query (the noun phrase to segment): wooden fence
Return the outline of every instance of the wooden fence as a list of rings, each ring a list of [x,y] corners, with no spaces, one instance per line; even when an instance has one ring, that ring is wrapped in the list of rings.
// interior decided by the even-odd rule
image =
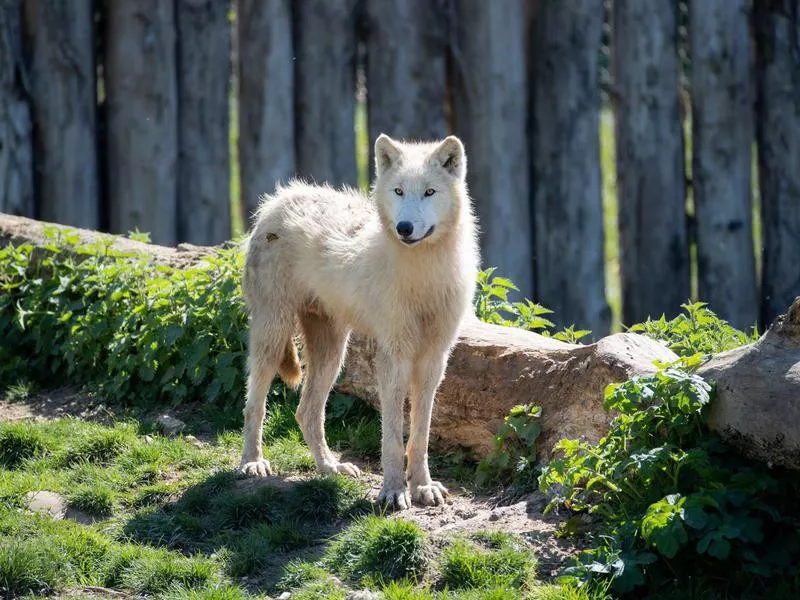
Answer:
[[[531,297],[555,310],[555,320],[607,333],[611,318],[606,291],[605,236],[618,237],[623,323],[676,313],[692,291],[738,327],[773,318],[800,289],[800,0],[701,0],[686,4],[662,0],[242,0],[11,0],[0,0],[0,211],[115,232],[150,231],[154,243],[217,243],[231,236],[231,205],[251,215],[261,194],[295,174],[333,183],[356,184],[373,139],[382,131],[397,137],[434,138],[453,132],[464,138],[469,158],[469,183],[481,224],[484,265],[497,266]],[[604,102],[614,107],[617,198],[604,197],[599,124]],[[601,80],[602,41],[610,42],[610,78]],[[604,212],[618,203],[618,223],[604,224]],[[367,138],[354,126],[365,108]],[[239,131],[237,144],[229,145],[230,131]],[[755,180],[750,169],[757,151]]]

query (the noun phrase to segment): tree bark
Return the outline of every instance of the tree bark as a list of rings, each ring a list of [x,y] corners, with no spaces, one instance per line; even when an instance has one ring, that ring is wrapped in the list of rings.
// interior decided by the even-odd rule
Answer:
[[[528,104],[525,44],[526,7],[524,0],[503,0],[494,4],[478,0],[468,0],[458,4],[458,24],[454,54],[455,80],[455,131],[463,138],[469,158],[468,181],[480,224],[483,264],[499,268],[499,273],[512,279],[525,297],[534,297],[533,272],[533,240],[528,162],[527,110]]]
[[[760,0],[754,4],[757,63],[757,131],[762,218],[763,260],[761,306],[763,322],[770,323],[792,299],[800,293],[800,160],[800,0]]]
[[[26,34],[30,57],[31,102],[33,111],[38,214],[43,219],[76,226],[95,228],[99,225],[99,181],[98,176],[96,74],[94,55],[93,8],[91,0],[64,2],[57,0],[32,0],[23,2]]]
[[[125,233],[136,228],[150,233],[153,243],[174,244],[177,238],[178,112],[174,3],[157,0],[108,0],[105,69],[107,124],[107,158],[110,224],[113,232]]]
[[[374,163],[373,143],[382,132],[397,139],[435,140],[443,138],[448,131],[445,113],[446,87],[446,62],[448,35],[448,17],[442,4],[425,0],[366,0],[366,32],[368,108],[370,151],[370,172]]]
[[[693,183],[697,228],[699,295],[720,316],[740,329],[752,325],[758,317],[752,225],[751,188],[751,168],[753,133],[753,108],[750,79],[751,74],[747,0],[694,0],[691,4],[690,32],[692,49]]]
[[[530,52],[533,61],[532,100],[532,179],[535,231],[535,280],[537,300],[556,312],[551,318],[559,326],[574,324],[580,328],[592,329],[595,339],[607,333],[610,325],[610,312],[605,296],[603,226],[600,167],[598,57],[603,15],[602,0],[576,0],[569,2],[541,2],[537,5]]]
[[[677,39],[677,4],[660,0],[617,0],[614,6],[614,75],[617,94],[616,117],[617,184],[619,203],[619,223],[623,322],[630,324],[665,315],[670,319],[680,310],[680,305],[690,298],[689,246],[687,229],[683,139],[679,95],[679,73]]]
[[[294,57],[292,26],[292,4],[290,0],[239,0],[239,11],[237,15],[239,64],[239,157],[241,172],[241,198],[246,220],[250,220],[257,208],[261,194],[273,192],[277,183],[286,181],[295,173],[294,65]]]
[[[294,4],[295,62],[295,124],[297,169],[300,175],[318,183],[357,185],[354,124],[355,91],[356,23],[356,0],[297,0]]]
[[[229,0],[177,0],[179,129],[178,240],[205,245],[217,244],[230,238],[231,230],[229,132],[230,122],[229,85],[231,80]]]
[[[30,216],[34,215],[33,152],[33,129],[29,104],[29,90],[23,58],[22,45],[22,27],[19,1],[15,0],[0,0],[0,213]]]

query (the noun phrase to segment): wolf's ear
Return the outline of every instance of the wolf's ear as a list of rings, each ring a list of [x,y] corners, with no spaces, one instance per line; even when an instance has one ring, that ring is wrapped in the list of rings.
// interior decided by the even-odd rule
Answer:
[[[399,161],[401,156],[401,151],[396,142],[385,134],[381,134],[377,139],[374,147],[376,176],[380,176],[384,172]]]
[[[444,139],[436,148],[432,154],[435,159],[443,169],[453,176],[459,179],[464,179],[466,174],[466,156],[464,146],[459,138],[451,135]]]

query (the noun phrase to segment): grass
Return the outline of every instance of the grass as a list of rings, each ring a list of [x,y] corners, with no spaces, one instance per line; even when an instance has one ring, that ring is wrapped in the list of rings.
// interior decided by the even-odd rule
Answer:
[[[451,589],[527,589],[534,580],[536,561],[534,555],[509,535],[498,531],[491,534],[476,534],[472,540],[458,539],[443,551],[439,566],[442,581]]]
[[[359,584],[366,582],[373,582],[379,584],[401,580],[416,580],[420,578],[425,568],[424,544],[425,537],[422,531],[414,523],[401,519],[388,520],[375,515],[369,515],[359,519],[332,542],[325,558],[325,563],[331,570],[344,579]]]
[[[294,480],[277,486],[239,479],[230,467],[237,465],[241,442],[241,422],[216,434],[216,441],[198,447],[181,437],[162,437],[146,422],[129,418],[105,425],[69,418],[39,423],[0,423],[0,597],[53,594],[88,586],[98,586],[155,598],[242,599],[290,591],[293,598],[346,598],[349,591],[365,588],[384,592],[386,598],[518,598],[533,582],[534,557],[516,538],[498,533],[476,535],[442,550],[408,519],[382,516],[366,499],[365,483],[339,475],[319,477],[308,474],[305,458],[307,451],[283,417],[289,410],[273,405],[273,427],[265,439],[267,453],[282,461],[281,472]],[[64,495],[70,506],[96,517],[92,524],[54,520],[24,511],[26,493],[44,489]],[[331,405],[340,442],[371,437],[362,433],[365,408],[341,399]],[[347,429],[342,416],[362,415]]]

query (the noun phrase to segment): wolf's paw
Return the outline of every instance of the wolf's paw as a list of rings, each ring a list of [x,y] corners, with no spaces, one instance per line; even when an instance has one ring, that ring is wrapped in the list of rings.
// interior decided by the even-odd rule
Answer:
[[[243,475],[250,477],[264,477],[274,475],[268,460],[262,458],[258,460],[249,462],[242,461],[239,467],[238,472]]]
[[[329,462],[324,462],[318,469],[324,474],[331,474],[338,473],[356,478],[361,476],[361,471],[357,466],[351,463]]]
[[[406,510],[412,506],[411,501],[411,497],[407,489],[403,488],[397,489],[388,489],[384,487],[380,492],[377,499],[378,504],[387,505],[387,508],[395,510]]]
[[[414,503],[424,506],[437,506],[444,505],[449,492],[439,481],[433,481],[429,484],[421,485],[411,485],[411,496]]]

